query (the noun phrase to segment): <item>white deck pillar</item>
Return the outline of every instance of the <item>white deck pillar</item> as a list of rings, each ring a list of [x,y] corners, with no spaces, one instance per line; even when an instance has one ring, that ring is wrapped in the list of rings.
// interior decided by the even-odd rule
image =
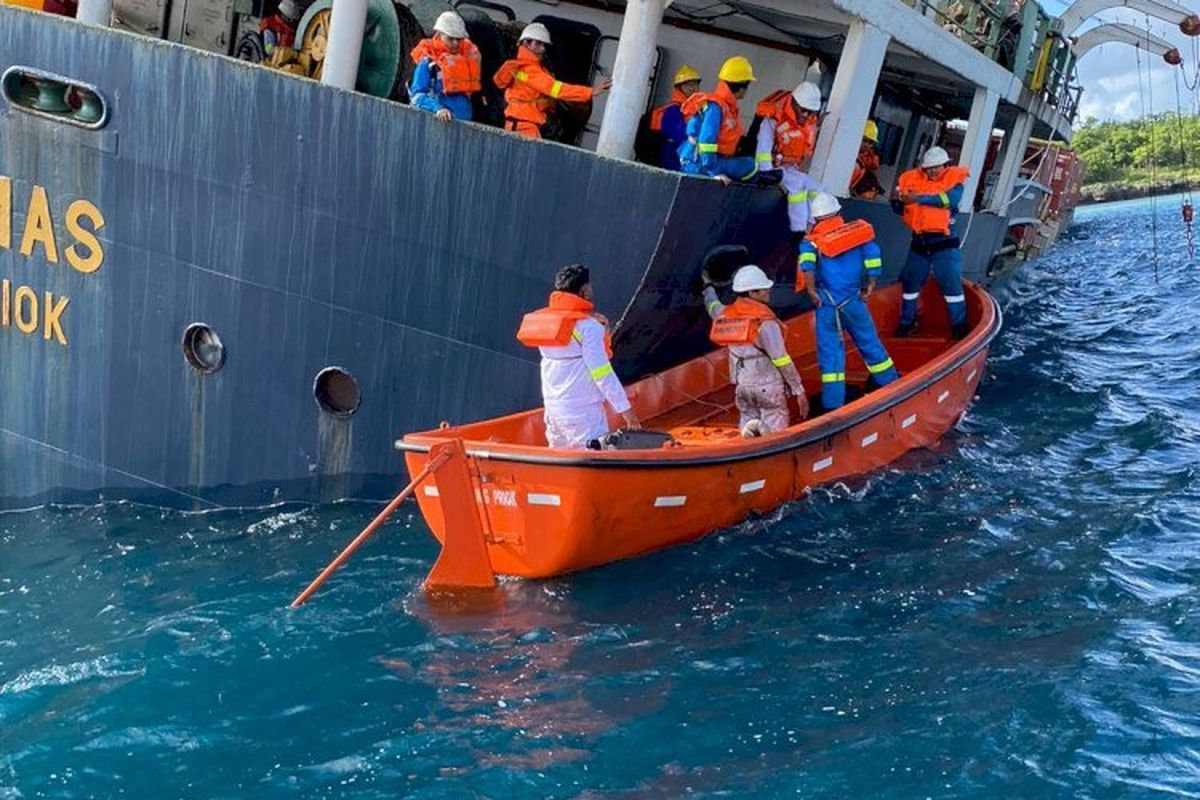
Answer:
[[[658,35],[665,9],[671,0],[627,0],[613,72],[613,85],[605,106],[597,147],[598,154],[625,159],[632,157],[639,121],[645,110],[650,88],[649,83],[651,71],[656,61]]]
[[[1001,169],[993,192],[990,209],[999,214],[1007,213],[1010,200],[1022,165],[1034,124],[1034,118],[1032,114],[1023,111],[1018,113],[1012,128],[1007,135]]]
[[[81,22],[106,27],[110,26],[113,6],[113,0],[80,0],[75,18]]]
[[[964,187],[964,192],[958,211],[965,213],[971,212],[987,154],[999,101],[999,96],[995,91],[982,87],[977,87],[975,93],[961,152],[959,164],[969,169],[970,175]]]
[[[330,22],[329,39],[322,72],[321,83],[349,90],[355,90],[369,0],[334,0]]]
[[[832,194],[845,196],[848,192],[863,134],[887,51],[890,34],[861,20],[857,20],[851,24],[834,79],[827,108],[827,115],[821,127],[813,160],[813,175]]]

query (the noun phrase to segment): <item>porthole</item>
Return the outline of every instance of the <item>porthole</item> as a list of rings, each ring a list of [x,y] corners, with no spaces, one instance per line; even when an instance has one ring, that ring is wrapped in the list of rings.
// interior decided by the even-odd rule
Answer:
[[[213,374],[223,366],[226,353],[220,338],[209,325],[202,323],[192,323],[185,330],[182,341],[182,348],[186,360],[191,367],[202,374]]]
[[[361,403],[361,393],[355,377],[343,368],[333,366],[321,370],[316,376],[313,387],[314,397],[319,407],[327,413],[340,418],[348,418],[357,411]]]
[[[26,113],[90,130],[97,130],[104,127],[109,119],[109,109],[107,99],[98,88],[58,75],[26,67],[14,66],[7,69],[0,78],[0,92],[6,102],[16,109]]]

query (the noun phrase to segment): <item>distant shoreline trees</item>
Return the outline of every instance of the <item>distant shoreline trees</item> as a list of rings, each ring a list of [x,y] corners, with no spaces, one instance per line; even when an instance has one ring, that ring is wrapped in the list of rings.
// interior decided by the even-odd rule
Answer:
[[[1175,112],[1164,112],[1150,118],[1123,122],[1101,122],[1089,117],[1076,132],[1071,145],[1086,164],[1086,180],[1088,184],[1150,181],[1154,176],[1159,179],[1182,178],[1191,174],[1200,176],[1200,116],[1185,116],[1180,119]]]

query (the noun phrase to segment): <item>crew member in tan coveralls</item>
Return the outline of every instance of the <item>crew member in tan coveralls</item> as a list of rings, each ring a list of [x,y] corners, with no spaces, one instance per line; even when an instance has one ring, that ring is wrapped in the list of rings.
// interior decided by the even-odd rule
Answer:
[[[739,411],[742,436],[749,438],[785,430],[791,423],[787,400],[788,391],[798,398],[800,419],[808,416],[808,403],[799,374],[786,350],[783,325],[767,305],[773,283],[759,267],[751,265],[740,268],[733,278],[733,290],[739,296],[730,306],[722,305],[712,287],[704,287],[705,306],[714,321],[710,338],[716,343],[728,347],[730,376],[736,387],[736,403]]]

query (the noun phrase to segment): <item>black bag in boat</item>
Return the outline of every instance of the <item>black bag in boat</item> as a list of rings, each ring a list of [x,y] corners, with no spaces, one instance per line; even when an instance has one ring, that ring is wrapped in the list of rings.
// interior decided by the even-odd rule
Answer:
[[[912,250],[923,255],[932,255],[946,250],[959,248],[960,244],[959,238],[955,236],[949,236],[937,233],[917,234],[912,237]]]
[[[606,434],[588,443],[588,448],[595,450],[628,450],[659,449],[675,442],[673,437],[667,433],[645,430],[630,430],[620,429]]]

